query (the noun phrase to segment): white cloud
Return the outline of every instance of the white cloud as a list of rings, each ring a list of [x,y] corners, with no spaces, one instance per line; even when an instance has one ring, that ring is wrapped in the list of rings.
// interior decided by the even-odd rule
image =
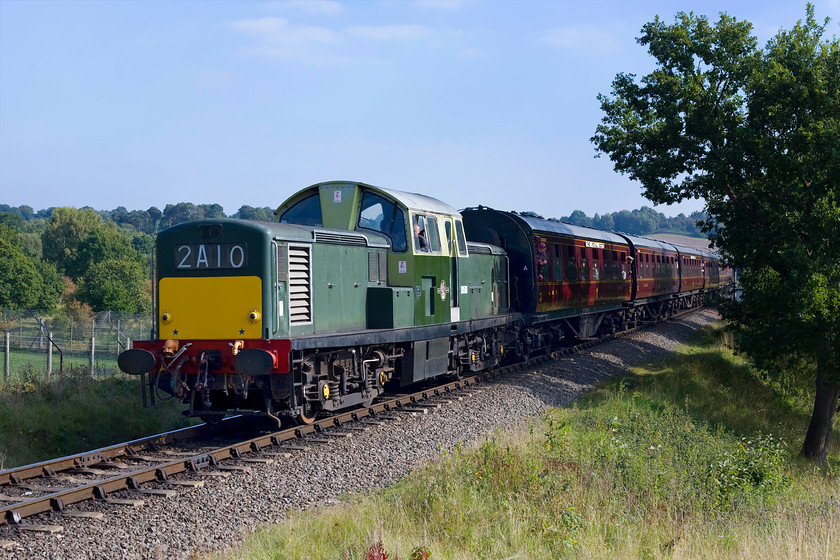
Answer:
[[[460,50],[457,54],[458,58],[465,59],[478,59],[483,58],[487,56],[486,52],[478,49],[472,48],[467,48]]]
[[[258,38],[268,43],[276,45],[305,45],[333,43],[338,40],[338,35],[331,29],[323,27],[290,24],[286,19],[282,18],[265,17],[265,18],[234,21],[231,25],[233,29]]]
[[[458,10],[476,2],[476,0],[415,0],[415,4],[419,7],[426,9]]]
[[[332,0],[286,0],[267,2],[262,6],[269,10],[295,10],[310,15],[317,15],[334,16],[339,15],[344,12],[344,6],[339,2]]]
[[[573,26],[564,28],[556,28],[551,30],[538,40],[543,43],[559,49],[581,51],[587,52],[594,56],[605,56],[617,52],[621,48],[620,43],[615,35],[597,28],[589,27],[578,28]]]
[[[387,25],[383,26],[356,26],[347,28],[347,34],[355,37],[376,40],[390,40],[411,41],[421,39],[432,34],[432,30],[422,25]]]
[[[373,52],[363,51],[365,55],[353,50],[360,39],[382,45],[387,50],[387,45],[399,42],[418,42],[427,48],[445,48],[448,42],[443,39],[452,35],[452,31],[443,31],[416,24],[369,26],[353,26],[342,29],[323,26],[313,26],[293,23],[285,18],[275,17],[236,20],[230,24],[231,29],[251,38],[253,43],[237,49],[239,55],[282,59],[301,62],[328,63],[351,63],[358,54],[371,63],[381,63],[389,58],[387,51]],[[477,49],[465,48],[458,50],[452,45],[453,52],[461,59],[474,59],[484,57],[485,53]]]

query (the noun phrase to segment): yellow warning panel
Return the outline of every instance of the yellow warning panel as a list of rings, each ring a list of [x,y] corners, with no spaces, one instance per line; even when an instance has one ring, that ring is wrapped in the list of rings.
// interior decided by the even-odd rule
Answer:
[[[159,312],[160,338],[186,339],[260,339],[262,323],[253,319],[254,313],[262,309],[262,297],[261,278],[253,276],[237,276],[233,277],[179,277],[161,278],[159,285]]]

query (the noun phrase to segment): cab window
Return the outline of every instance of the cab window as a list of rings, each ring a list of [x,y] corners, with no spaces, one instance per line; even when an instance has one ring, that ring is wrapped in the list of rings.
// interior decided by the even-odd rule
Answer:
[[[358,228],[382,233],[390,238],[393,252],[402,252],[407,250],[407,241],[405,229],[405,216],[403,211],[391,201],[373,192],[364,192],[360,209]]]
[[[415,252],[420,253],[441,253],[441,240],[439,231],[437,217],[419,214],[413,217],[412,221],[413,241]]]
[[[427,217],[427,231],[432,252],[437,253],[441,253],[441,241],[439,233],[437,218],[433,217]]]
[[[283,213],[279,218],[280,223],[289,224],[311,226],[323,226],[320,199],[318,192],[303,199],[295,204]]]
[[[462,257],[467,257],[467,245],[463,225],[461,220],[456,220],[455,224],[456,228],[456,232],[458,247],[458,255]]]

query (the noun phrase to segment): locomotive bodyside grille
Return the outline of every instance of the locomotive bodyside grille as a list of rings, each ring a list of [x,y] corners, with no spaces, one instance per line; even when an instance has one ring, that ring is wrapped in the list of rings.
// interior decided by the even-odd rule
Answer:
[[[336,233],[319,231],[314,231],[314,239],[316,243],[325,243],[345,245],[363,246],[367,246],[368,242],[366,237],[364,235],[351,233],[344,233],[340,234]]]
[[[311,281],[311,248],[307,246],[288,246],[288,269],[290,325],[306,324],[312,322]]]

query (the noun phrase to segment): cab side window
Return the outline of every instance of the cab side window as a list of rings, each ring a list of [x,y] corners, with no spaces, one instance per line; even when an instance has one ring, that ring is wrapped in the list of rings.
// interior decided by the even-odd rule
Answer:
[[[441,240],[439,231],[437,217],[420,214],[413,217],[412,221],[413,241],[415,252],[420,253],[430,253],[441,254]]]
[[[463,227],[462,220],[456,220],[455,225],[456,229],[456,233],[458,245],[458,255],[462,257],[467,257],[467,244]]]
[[[441,253],[441,241],[439,233],[437,218],[429,216],[426,220],[426,226],[431,252],[436,253]]]

